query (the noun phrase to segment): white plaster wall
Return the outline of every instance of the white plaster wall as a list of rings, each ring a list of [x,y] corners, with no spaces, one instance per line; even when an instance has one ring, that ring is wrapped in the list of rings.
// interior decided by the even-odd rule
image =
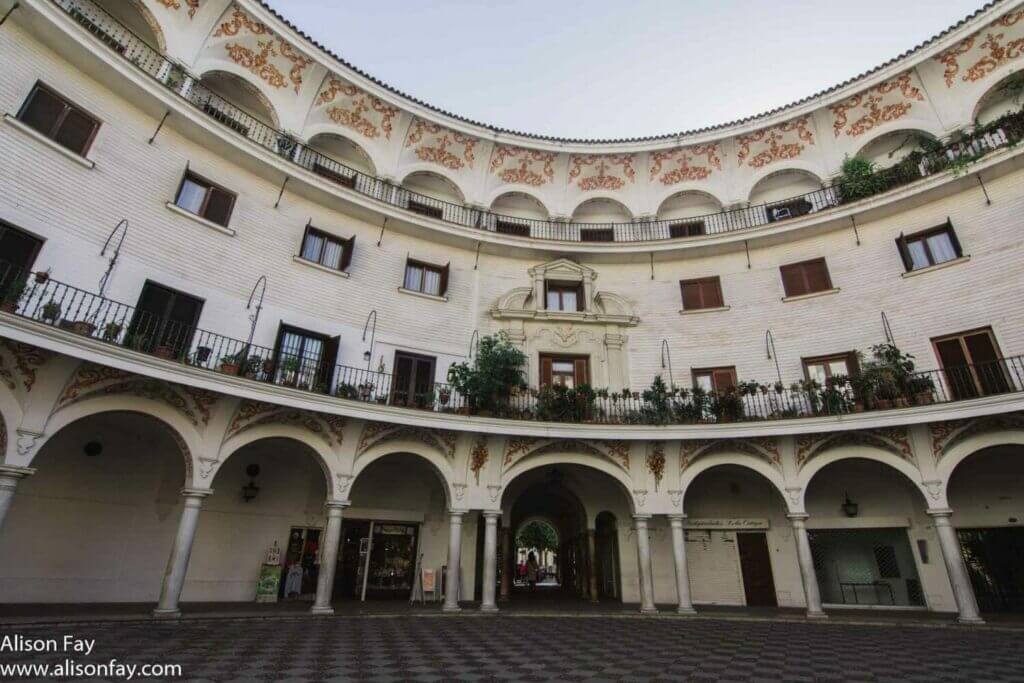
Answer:
[[[1019,446],[1008,445],[990,448],[975,454],[960,463],[954,471],[949,484],[949,503],[954,512],[952,519],[954,526],[961,528],[1019,526],[1024,525],[1024,450]]]

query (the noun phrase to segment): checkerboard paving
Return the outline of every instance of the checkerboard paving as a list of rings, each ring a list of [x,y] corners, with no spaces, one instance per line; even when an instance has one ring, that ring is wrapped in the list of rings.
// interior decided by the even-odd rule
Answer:
[[[77,661],[182,664],[186,680],[219,681],[338,681],[361,680],[392,681],[918,681],[1024,681],[1024,657],[1020,657],[1021,631],[950,626],[868,625],[700,618],[692,619],[603,616],[598,617],[502,616],[416,616],[187,620],[176,622],[115,622],[53,626],[0,627],[0,635],[17,633],[28,638],[59,637],[66,633],[98,640],[91,657],[76,657]],[[2,661],[60,662],[64,654],[29,655],[0,653]]]

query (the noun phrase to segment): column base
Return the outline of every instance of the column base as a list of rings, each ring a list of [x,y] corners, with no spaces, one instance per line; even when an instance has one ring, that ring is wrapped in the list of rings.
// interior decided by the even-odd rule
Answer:
[[[179,618],[181,615],[180,609],[165,609],[155,608],[152,613],[152,617],[159,619],[170,619]]]
[[[822,611],[823,612],[806,612],[806,618],[814,620],[821,620],[828,619],[828,615]]]
[[[445,604],[442,608],[442,612],[449,613],[454,613],[461,612],[462,608],[457,605],[453,605],[455,606]]]
[[[985,620],[979,617],[975,618],[970,618],[958,617],[956,621],[960,624],[969,625],[982,625],[986,623]]]
[[[692,607],[678,607],[675,612],[680,615],[696,615],[697,611]]]
[[[495,613],[499,612],[499,608],[495,605],[481,605],[480,611],[486,613]]]
[[[332,615],[336,612],[332,606],[321,607],[319,606],[313,606],[310,610],[310,614],[315,615]]]
[[[658,614],[658,609],[655,607],[648,608],[641,608],[640,611],[641,614],[648,615]]]

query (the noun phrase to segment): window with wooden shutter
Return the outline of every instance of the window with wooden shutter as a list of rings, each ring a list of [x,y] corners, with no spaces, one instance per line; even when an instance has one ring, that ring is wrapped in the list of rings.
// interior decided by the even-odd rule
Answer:
[[[694,385],[708,392],[722,393],[736,386],[737,382],[737,377],[735,367],[730,366],[726,367],[706,368],[691,370],[691,374],[694,380]]]
[[[100,125],[97,119],[45,86],[37,83],[25,101],[17,118],[38,132],[80,156],[85,156]]]
[[[780,270],[786,297],[792,297],[832,289],[832,285],[825,258],[820,258],[798,263],[781,266]]]
[[[433,394],[436,359],[432,357],[400,351],[395,351],[391,401],[392,405],[398,405],[414,407],[429,407],[433,405]]]
[[[680,281],[684,310],[693,310],[719,308],[724,307],[724,301],[721,289],[719,276]]]
[[[234,207],[236,195],[220,186],[213,183],[188,170],[184,175],[175,200],[175,204],[182,209],[223,226],[227,226]]]
[[[949,219],[940,226],[906,236],[901,235],[896,241],[898,249],[906,271],[911,271],[939,264],[959,258],[963,255],[961,246]]]
[[[546,282],[546,310],[557,311],[584,311],[583,288],[581,283]]]
[[[322,265],[329,268],[341,271],[346,271],[350,263],[354,246],[354,236],[346,240],[329,234],[311,226],[307,225],[304,235],[300,255],[302,259]]]
[[[407,263],[403,285],[403,289],[435,296],[444,296],[447,291],[449,279],[449,268],[450,264],[443,267],[432,265],[411,259]]]
[[[838,354],[834,354],[803,359],[805,379],[817,381],[823,388],[830,378],[841,375],[849,377],[858,373],[858,367],[856,351]]]
[[[42,240],[8,224],[0,222],[0,292],[5,292],[12,281],[22,281],[28,277],[43,242]]]
[[[1010,372],[1001,356],[998,345],[991,328],[984,328],[931,339],[940,362],[944,379],[952,398],[961,399],[1007,392],[1010,388]]]
[[[569,388],[573,388],[590,383],[589,368],[589,358],[582,356],[565,356],[541,354],[540,359],[540,381],[542,386],[560,385]]]

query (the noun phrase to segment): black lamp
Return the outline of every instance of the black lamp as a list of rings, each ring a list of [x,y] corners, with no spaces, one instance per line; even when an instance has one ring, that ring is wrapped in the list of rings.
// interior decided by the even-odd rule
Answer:
[[[254,483],[254,478],[259,475],[260,471],[259,465],[255,464],[249,464],[246,469],[246,473],[250,478],[250,482],[242,487],[242,494],[244,502],[248,503],[258,495],[260,488]]]
[[[859,505],[850,499],[847,493],[844,492],[845,500],[844,504],[842,506],[842,510],[847,517],[856,517],[859,511]]]

